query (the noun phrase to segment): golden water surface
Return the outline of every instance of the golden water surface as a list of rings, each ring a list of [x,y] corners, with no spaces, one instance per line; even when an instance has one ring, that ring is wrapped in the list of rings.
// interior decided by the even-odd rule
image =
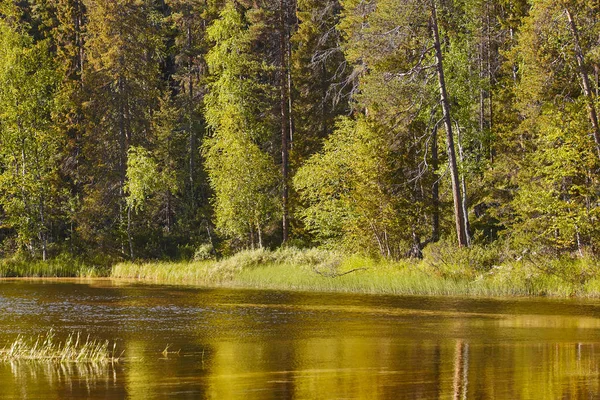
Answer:
[[[480,299],[374,296],[341,294],[316,294],[264,291],[199,289],[170,286],[148,286],[105,281],[70,282],[2,281],[0,285],[0,349],[20,335],[37,336],[53,328],[61,338],[74,331],[100,339],[114,340],[123,360],[113,365],[24,362],[0,363],[0,399],[212,399],[600,399],[600,301],[537,299]]]

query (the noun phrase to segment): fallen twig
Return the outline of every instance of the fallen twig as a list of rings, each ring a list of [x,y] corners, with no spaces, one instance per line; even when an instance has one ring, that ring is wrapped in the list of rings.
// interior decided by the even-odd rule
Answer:
[[[325,273],[316,269],[313,271],[319,275],[330,278],[335,278],[339,277],[355,272],[363,270],[367,270],[367,268],[363,267],[361,268],[357,268],[341,273]]]

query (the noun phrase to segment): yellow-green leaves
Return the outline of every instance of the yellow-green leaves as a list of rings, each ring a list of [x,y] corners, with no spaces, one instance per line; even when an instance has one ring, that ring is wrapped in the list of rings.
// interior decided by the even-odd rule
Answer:
[[[54,101],[55,92],[58,84],[58,76],[46,42],[34,43],[28,35],[19,32],[13,28],[4,20],[0,20],[0,203],[5,213],[5,227],[12,228],[17,232],[19,244],[27,246],[32,256],[40,249],[46,255],[47,232],[53,219],[58,212],[56,207],[61,195],[58,185],[58,159],[63,139],[55,129],[51,116],[55,106]]]
[[[125,192],[128,194],[126,199],[128,207],[135,211],[142,209],[147,196],[155,192],[159,187],[162,182],[160,178],[157,164],[148,151],[142,147],[135,146],[130,148],[128,152],[127,169],[127,180],[125,186]]]
[[[274,161],[266,151],[270,130],[268,122],[261,118],[269,92],[259,77],[264,70],[250,49],[253,34],[232,2],[228,2],[219,19],[209,28],[209,35],[216,43],[207,56],[207,60],[213,79],[206,100],[206,118],[212,130],[212,137],[205,142],[204,153],[210,183],[214,193],[213,203],[217,228],[225,235],[246,244],[262,246],[262,234],[269,224],[277,220],[280,206],[276,193],[277,171]]]

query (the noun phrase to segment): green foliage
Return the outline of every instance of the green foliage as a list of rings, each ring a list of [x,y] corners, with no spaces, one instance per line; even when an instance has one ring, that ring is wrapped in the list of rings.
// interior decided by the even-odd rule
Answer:
[[[94,243],[114,253],[119,252],[123,255],[124,248],[129,247],[129,257],[134,257],[136,226],[130,215],[126,213],[125,189],[128,151],[131,146],[140,146],[148,149],[155,135],[152,125],[152,116],[160,107],[162,87],[160,63],[164,53],[164,43],[161,36],[162,16],[152,2],[140,1],[103,1],[85,1],[87,19],[85,43],[79,50],[85,52],[85,63],[81,77],[80,102],[82,110],[82,129],[84,138],[81,147],[85,156],[79,178],[84,184],[78,189],[82,195],[81,209],[76,213],[77,233],[85,242]]]
[[[510,213],[505,214],[506,224],[517,247],[554,252],[585,251],[586,248],[596,248],[600,232],[596,229],[598,219],[597,200],[598,181],[595,172],[599,164],[595,143],[590,133],[591,124],[586,109],[587,98],[581,89],[581,79],[576,60],[576,43],[564,7],[569,8],[580,31],[579,42],[585,57],[592,63],[595,46],[591,37],[598,29],[590,10],[575,2],[562,4],[545,1],[536,1],[523,27],[518,47],[521,64],[521,81],[516,89],[517,107],[523,118],[517,132],[527,140],[520,143],[520,153],[514,182],[520,188],[510,203]]]
[[[271,157],[262,149],[270,127],[260,116],[265,105],[264,101],[270,92],[261,82],[260,77],[265,68],[250,51],[254,32],[248,28],[243,15],[237,10],[232,2],[228,2],[219,19],[208,29],[208,36],[216,43],[206,57],[214,80],[210,85],[206,101],[206,119],[214,134],[204,144],[204,153],[209,178],[214,194],[214,209],[217,228],[225,235],[245,243],[262,246],[262,232],[272,223],[278,219],[280,205],[276,198],[277,170]]]
[[[30,258],[13,258],[0,260],[0,278],[6,278],[34,277],[41,278],[90,278],[107,276],[111,269],[107,267],[107,260],[82,260],[63,254],[48,261],[31,260]]]
[[[339,0],[299,0],[297,6],[298,26],[291,39],[293,47],[292,56],[293,97],[294,135],[291,153],[293,167],[297,168],[311,155],[321,147],[323,139],[327,138],[335,128],[335,119],[347,111],[349,86],[345,82],[348,78],[349,71],[339,69],[345,62],[344,54],[341,50],[342,42],[341,33],[337,28],[340,19],[341,7]]]
[[[164,191],[172,193],[176,190],[174,177],[168,173],[172,171],[160,170],[157,162],[153,157],[150,152],[142,147],[133,146],[128,149],[127,168],[127,181],[125,185],[125,191],[127,194],[127,206],[135,211],[142,210],[148,196],[158,192]]]
[[[31,255],[41,249],[45,258],[47,246],[47,234],[53,219],[59,215],[58,203],[62,195],[58,180],[59,154],[63,139],[54,128],[52,113],[54,109],[54,98],[59,78],[52,60],[47,42],[33,43],[32,38],[14,29],[5,20],[0,20],[0,162],[1,166],[0,185],[0,202],[6,214],[5,227],[13,228],[17,232],[19,245],[27,247]]]
[[[294,185],[306,207],[299,213],[308,229],[316,235],[322,243],[332,246],[342,245],[347,250],[361,249],[371,253],[378,253],[384,256],[400,257],[404,246],[410,240],[412,232],[406,229],[406,225],[413,226],[419,232],[422,228],[416,225],[417,215],[410,214],[421,205],[404,196],[397,188],[398,182],[395,178],[394,159],[397,155],[390,146],[390,140],[381,128],[363,119],[357,121],[342,119],[338,121],[337,129],[325,143],[322,152],[313,156],[302,166],[294,179]]]
[[[270,252],[262,249],[242,252],[233,257],[216,262],[172,263],[148,263],[144,264],[122,263],[114,266],[111,274],[113,278],[139,279],[148,282],[199,285],[214,287],[233,287],[312,291],[421,295],[518,296],[596,297],[600,294],[599,263],[592,258],[575,259],[566,257],[556,259],[528,254],[515,259],[509,259],[500,248],[481,248],[470,251],[480,261],[503,259],[501,263],[475,272],[471,268],[456,264],[443,267],[431,263],[431,259],[419,263],[403,261],[399,262],[380,261],[356,255],[348,255],[320,250],[305,250],[289,249]],[[436,254],[441,254],[454,246],[449,240],[436,249]],[[449,262],[462,262],[466,260],[463,253]],[[433,253],[426,257],[436,257]]]
[[[195,250],[195,251],[193,255],[193,261],[203,261],[213,259],[215,258],[215,250],[211,243],[206,243],[201,245]]]
[[[455,280],[460,291],[516,288],[517,293],[540,293],[546,285],[564,293],[596,284],[593,268],[585,269],[572,260],[592,260],[600,249],[598,153],[590,110],[598,110],[598,78],[600,60],[598,4],[589,1],[513,0],[425,1],[409,0],[302,0],[281,3],[276,1],[168,0],[164,2],[116,0],[1,1],[0,6],[0,236],[2,255],[34,260],[64,253],[85,255],[93,266],[127,258],[211,259],[216,250],[226,257],[246,248],[273,247],[280,242],[282,209],[281,128],[291,123],[289,177],[294,177],[288,204],[292,216],[289,244],[306,247],[314,245],[389,259],[425,255],[421,273],[434,275],[437,283]],[[453,201],[440,108],[440,92],[431,21],[433,6],[437,12],[461,186],[474,240],[471,249],[457,249],[445,239],[453,230]],[[262,280],[270,271],[266,264],[286,264],[294,256],[256,251],[203,271],[203,277],[258,273],[252,279]],[[305,268],[290,268],[292,275],[307,271],[333,275],[346,270],[345,257],[323,256],[320,262],[298,259]],[[4,270],[14,275],[76,275],[78,270],[16,262]],[[523,252],[558,258],[563,264],[540,269],[531,262],[514,262]],[[288,88],[291,95],[291,121],[281,109]],[[371,263],[357,256],[348,269]],[[342,278],[357,286],[361,272]],[[586,275],[582,282],[567,277]]]
[[[158,190],[160,180],[156,161],[153,159],[148,151],[141,147],[134,146],[129,148],[127,162],[127,181],[125,187],[125,191],[127,194],[127,206],[135,211],[143,208],[147,196]]]
[[[499,244],[489,245],[482,245],[476,244],[466,248],[457,249],[451,240],[443,239],[436,243],[431,244],[424,249],[423,254],[423,263],[433,270],[436,274],[445,278],[462,277],[468,277],[472,279],[483,273],[487,272],[506,261],[507,256]]]

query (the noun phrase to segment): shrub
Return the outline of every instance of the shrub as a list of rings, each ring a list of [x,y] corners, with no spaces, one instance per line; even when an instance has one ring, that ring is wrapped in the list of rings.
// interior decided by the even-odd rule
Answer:
[[[210,260],[215,258],[215,251],[213,246],[209,243],[204,243],[197,248],[194,253],[193,260],[196,261],[201,261]]]

